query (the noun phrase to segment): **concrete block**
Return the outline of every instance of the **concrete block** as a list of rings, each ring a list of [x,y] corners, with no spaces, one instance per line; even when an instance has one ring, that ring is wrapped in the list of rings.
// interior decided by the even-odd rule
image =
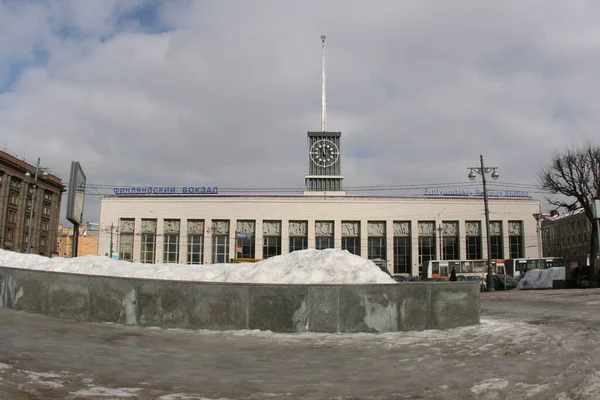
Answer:
[[[397,323],[396,328],[397,331],[421,331],[427,329],[428,324],[429,302],[429,290],[430,284],[419,282],[407,282],[405,283],[398,283],[390,292],[390,296],[396,306]]]
[[[63,274],[54,274],[50,273],[47,280],[47,307],[49,316],[85,321],[89,320],[90,309],[89,298],[89,277],[85,275]]]
[[[12,269],[11,273],[6,285],[7,289],[8,302],[12,309],[34,313],[48,314],[48,283],[52,277],[52,273],[48,272],[23,270],[19,269]]]
[[[331,333],[338,332],[339,316],[338,308],[339,304],[339,287],[333,286],[312,286],[308,288],[308,313],[307,330],[313,332],[327,332]]]
[[[340,332],[352,333],[359,332],[388,332],[397,330],[398,320],[396,297],[391,294],[392,291],[397,290],[397,284],[386,285],[380,284],[378,285],[369,285],[341,286],[339,291],[340,317]]]
[[[137,299],[138,303],[138,323],[142,326],[155,326],[167,328],[188,328],[190,316],[190,283],[184,282],[153,280],[139,280]]]
[[[246,329],[247,325],[248,297],[248,287],[245,285],[218,285],[199,283],[190,283],[190,305],[189,328],[194,329],[225,330],[234,330]]]
[[[90,320],[100,322],[111,322],[129,325],[136,325],[138,312],[137,307],[137,294],[138,280],[132,279],[125,279],[102,277],[94,277],[90,282]]]
[[[249,308],[248,329],[270,330],[276,332],[301,332],[306,331],[308,286],[270,286],[254,285],[249,287],[248,295],[249,303]]]
[[[437,282],[430,284],[431,298],[430,316],[428,329],[448,329],[468,325],[479,324],[480,320],[480,285],[476,282]]]

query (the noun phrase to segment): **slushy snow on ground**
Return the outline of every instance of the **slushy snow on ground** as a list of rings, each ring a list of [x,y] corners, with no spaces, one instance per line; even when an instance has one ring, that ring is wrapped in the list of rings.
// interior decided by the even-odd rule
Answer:
[[[565,280],[565,267],[552,267],[545,269],[530,269],[526,274],[518,283],[518,289],[549,289],[553,287],[553,280]]]
[[[229,283],[315,284],[343,284],[396,283],[389,275],[383,272],[371,261],[352,254],[345,250],[330,249],[322,250],[308,249],[270,258],[256,263],[194,265],[178,264],[147,264],[116,260],[107,257],[95,256],[85,256],[73,258],[56,257],[52,258],[31,254],[23,254],[0,249],[0,266],[37,270],[93,275],[181,281],[195,281]]]

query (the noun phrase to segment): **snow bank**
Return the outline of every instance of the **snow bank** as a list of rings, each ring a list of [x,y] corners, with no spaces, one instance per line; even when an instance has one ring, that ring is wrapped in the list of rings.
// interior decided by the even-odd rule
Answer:
[[[548,289],[553,287],[553,280],[565,280],[565,267],[552,267],[545,269],[530,269],[526,274],[518,283],[518,289]]]
[[[293,252],[289,254],[270,258],[256,263],[191,265],[179,264],[146,264],[115,260],[108,257],[92,256],[85,256],[73,258],[49,258],[32,254],[23,254],[0,249],[0,266],[49,271],[94,275],[155,279],[213,282],[248,283],[305,284],[355,284],[378,283],[396,283],[393,279],[371,261],[352,254],[347,251],[334,249],[318,250],[311,249]]]

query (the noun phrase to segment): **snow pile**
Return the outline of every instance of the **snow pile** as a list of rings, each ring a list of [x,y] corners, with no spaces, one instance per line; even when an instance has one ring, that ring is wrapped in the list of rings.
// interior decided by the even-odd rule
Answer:
[[[526,274],[518,283],[518,289],[548,289],[553,287],[553,280],[565,280],[565,267],[553,267],[545,269],[530,269]]]
[[[271,258],[255,263],[194,265],[176,264],[147,264],[115,260],[108,257],[92,256],[85,256],[73,258],[51,258],[30,254],[23,254],[0,249],[0,266],[37,270],[94,275],[154,279],[213,282],[248,283],[301,284],[355,284],[378,283],[396,283],[389,275],[383,272],[371,261],[352,254],[345,250],[330,249],[322,250],[309,249]]]

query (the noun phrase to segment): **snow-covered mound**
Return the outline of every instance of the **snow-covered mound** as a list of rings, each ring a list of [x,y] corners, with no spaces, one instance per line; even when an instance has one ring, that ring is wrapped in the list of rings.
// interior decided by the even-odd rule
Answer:
[[[395,281],[372,262],[343,250],[332,249],[320,250],[309,249],[271,258],[255,263],[191,265],[179,264],[146,264],[115,260],[107,257],[93,256],[85,256],[73,258],[51,258],[30,254],[23,254],[0,249],[0,266],[49,271],[94,275],[155,279],[215,282],[294,284],[354,284],[377,283],[395,283]]]
[[[518,289],[548,289],[553,287],[553,280],[565,280],[565,267],[552,267],[545,269],[530,269],[526,274],[518,283]]]

